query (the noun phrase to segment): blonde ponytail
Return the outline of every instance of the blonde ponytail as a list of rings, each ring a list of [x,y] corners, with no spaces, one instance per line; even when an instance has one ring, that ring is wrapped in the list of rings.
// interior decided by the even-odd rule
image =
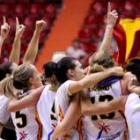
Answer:
[[[17,97],[14,95],[15,89],[13,85],[13,76],[8,76],[10,77],[7,77],[3,80],[0,82],[0,86],[3,92],[3,94],[9,98],[13,98]]]
[[[104,71],[105,68],[101,65],[97,64],[99,63],[95,63],[91,66],[90,71],[90,73],[94,73]]]
[[[107,68],[111,68],[111,67],[115,66],[115,63],[113,59],[111,54],[107,51],[101,51],[97,52],[93,55],[91,56],[90,60],[90,64],[91,68],[90,73],[98,72],[102,71]]]

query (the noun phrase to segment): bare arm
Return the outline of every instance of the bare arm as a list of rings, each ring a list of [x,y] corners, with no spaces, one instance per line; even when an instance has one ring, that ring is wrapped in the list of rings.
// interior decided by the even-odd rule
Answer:
[[[46,22],[42,20],[38,21],[36,21],[36,26],[35,30],[33,34],[33,36],[31,40],[31,42],[30,42],[24,57],[23,59],[23,63],[27,63],[25,62],[32,63],[32,65],[35,61],[37,55],[39,43],[39,39],[41,31],[43,31],[44,27],[45,29],[46,23]]]
[[[115,67],[107,69],[105,71],[92,74],[90,74],[84,77],[82,80],[76,81],[71,82],[71,83],[68,88],[69,92],[72,94],[74,94],[82,90],[83,89],[88,88],[93,85],[95,85],[99,82],[108,77],[112,75],[121,76],[123,75],[123,69],[120,67]]]
[[[2,47],[4,40],[2,37],[3,36],[0,36],[0,58],[1,56]]]
[[[56,127],[52,136],[52,139],[55,140],[59,137],[61,137],[67,134],[68,134],[69,130],[76,124],[78,120],[81,116],[80,101],[79,95],[76,95],[76,96],[72,101],[70,104],[70,105],[66,113],[64,118]]]
[[[9,27],[8,23],[6,23],[6,19],[7,18],[3,17],[3,26],[2,24],[1,29],[0,42],[0,56],[1,58],[1,54],[2,46],[4,41],[7,37],[9,33],[10,29],[10,25]]]
[[[122,96],[118,98],[111,100],[113,101],[105,102],[101,102],[93,104],[91,103],[90,99],[85,96],[82,96],[81,99],[81,110],[83,115],[87,116],[96,115],[109,113],[115,111],[121,110],[124,111],[126,99],[127,99],[127,96]]]
[[[17,64],[19,63],[20,58],[20,54],[21,40],[22,35],[25,29],[25,26],[21,24],[20,26],[19,21],[17,17],[16,18],[16,31],[15,38],[13,44],[11,53],[9,59],[9,61],[14,62]]]
[[[33,90],[30,94],[23,98],[19,100],[15,99],[11,99],[8,106],[8,110],[11,112],[15,112],[20,110],[31,106],[35,106],[41,94],[43,89],[44,89],[44,87],[40,87],[40,88]]]
[[[131,93],[135,93],[139,95],[140,95],[140,86],[135,86],[135,88],[134,86],[131,92]]]
[[[139,95],[140,95],[140,87],[136,78],[135,76],[133,79],[132,77],[128,84],[128,89],[131,93],[135,93]]]
[[[104,36],[103,40],[100,47],[99,46],[99,51],[109,51],[111,46],[111,41],[113,29],[115,24],[118,17],[118,12],[117,14],[116,10],[111,11],[111,5],[109,1],[108,3],[108,7],[107,18],[107,22]]]

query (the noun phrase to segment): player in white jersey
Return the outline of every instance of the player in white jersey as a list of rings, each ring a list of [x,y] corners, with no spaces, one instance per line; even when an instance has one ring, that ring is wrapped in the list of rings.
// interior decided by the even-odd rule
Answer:
[[[83,79],[82,79],[85,75],[85,73],[82,67],[81,66],[80,62],[73,58],[69,57],[64,57],[66,58],[62,58],[57,64],[57,67],[56,76],[58,80],[61,84],[62,85],[58,88],[55,100],[56,110],[57,115],[58,119],[58,123],[60,123],[64,117],[67,110],[72,100],[72,98],[74,98],[75,93],[77,93],[81,91],[83,89],[87,87],[89,87],[93,84],[95,84],[103,79],[107,77],[111,74],[110,71],[110,70],[114,70],[116,69],[111,69],[102,73],[92,74],[87,76]],[[73,128],[68,135],[67,134],[68,139],[80,139],[83,138],[78,136],[80,136],[75,128]],[[55,139],[58,137],[58,133],[55,129],[53,136],[53,139]],[[57,136],[56,134],[57,132]],[[120,70],[120,67],[119,68]],[[83,80],[80,80],[81,79]],[[77,81],[78,80],[80,81]]]
[[[139,88],[140,82],[140,73],[139,75],[140,69],[140,58],[134,58],[130,60],[125,66],[126,71],[129,71],[136,76],[138,82],[136,83],[137,82],[130,83],[129,88],[129,90],[133,93],[138,93],[139,95],[133,94],[129,95],[126,102],[125,107],[125,112],[124,112],[126,117],[129,133],[129,140],[138,140],[140,138],[139,135],[140,131],[139,133],[140,126],[138,122],[140,121],[140,108],[139,110],[140,103],[140,86]],[[133,87],[133,84],[137,84],[135,85]]]
[[[119,140],[123,140],[126,128],[125,119],[121,113],[119,112],[113,112],[108,114],[94,115],[91,117],[84,117],[83,120],[84,128],[88,137],[89,140],[99,140],[103,139],[106,140],[110,139]],[[111,77],[108,79],[106,79],[97,85],[95,87],[94,85],[90,87],[89,96],[90,99],[93,104],[99,102],[103,102],[112,100],[115,98],[122,96],[123,94],[127,94],[127,88],[128,82],[125,77],[124,75],[124,79],[115,78]],[[93,73],[104,70],[104,69],[115,66],[115,63],[111,56],[108,52],[106,52],[102,51],[98,52],[94,55],[94,59],[92,61],[91,68],[90,72]]]
[[[83,114],[86,115],[90,116],[92,115],[99,114],[101,115],[96,115],[97,118],[97,116],[102,117],[106,117],[101,114],[103,113],[114,112],[116,115],[117,111],[116,113],[117,110],[121,110],[124,112],[127,123],[128,128],[128,132],[129,140],[138,140],[139,138],[139,130],[140,126],[138,122],[140,119],[139,114],[140,116],[140,97],[139,99],[140,92],[140,87],[135,85],[132,85],[132,83],[128,85],[130,92],[133,92],[128,97],[126,96],[118,97],[118,99],[115,99],[107,103],[101,103],[97,104],[95,99],[95,105],[93,104],[92,106],[91,101],[86,101],[84,96],[83,98],[81,106],[82,105]],[[140,67],[140,59],[132,59],[126,66],[126,70],[131,72],[135,75],[138,80],[139,84],[140,82],[140,77],[139,73]],[[116,129],[120,129],[123,128],[123,123],[121,119],[120,121],[119,116],[115,120],[119,119],[118,122],[118,123],[113,126],[112,125],[113,122],[111,122],[111,126],[107,121],[107,125],[104,123],[100,124],[100,126],[104,127],[104,131],[110,133],[110,131],[112,131],[111,127],[117,127],[116,128]],[[110,115],[111,118],[111,113],[109,113]],[[114,116],[113,121],[115,117],[116,116]],[[105,120],[101,121],[104,122],[104,121]],[[119,139],[121,139],[120,136]],[[137,95],[138,93],[139,95]],[[109,117],[108,115],[107,117]],[[91,128],[93,128],[92,126]],[[121,132],[123,132],[122,130]],[[106,137],[105,139],[107,139]],[[94,118],[95,120],[95,117]],[[88,127],[88,124],[87,125]],[[100,134],[101,136],[101,133]],[[113,140],[113,137],[112,138]]]
[[[49,84],[44,87],[46,88],[43,88],[43,91],[40,91],[36,94],[30,94],[23,98],[15,102],[15,100],[12,104],[12,107],[10,107],[11,112],[12,111],[17,111],[28,107],[31,106],[37,107],[37,110],[39,118],[43,127],[43,132],[41,138],[41,140],[47,139],[50,140],[51,138],[52,133],[56,125],[56,121],[53,103],[58,85],[57,81],[54,75],[54,72],[56,64],[54,62],[53,64],[49,62],[45,64],[43,68],[44,68],[44,75],[45,81],[49,83]]]
[[[124,132],[126,128],[125,125],[125,120],[121,113],[117,112],[113,112],[109,114],[95,115],[91,117],[84,117],[83,120],[85,130],[87,134],[89,140],[99,140],[103,139],[105,140],[110,139],[119,140],[123,140],[124,138]],[[115,66],[116,64],[112,57],[109,49],[111,45],[111,38],[114,25],[117,18],[117,12],[113,10],[112,12],[111,9],[110,4],[108,4],[108,9],[107,22],[109,25],[107,24],[106,28],[105,35],[103,42],[100,47],[98,52],[94,54],[93,55],[90,60],[90,64],[91,68],[89,72],[89,73],[93,73],[97,72],[102,71],[107,68],[109,68]],[[90,91],[88,97],[91,99],[92,103],[102,102],[111,100],[122,95],[122,94],[126,94],[128,93],[127,89],[128,79],[133,75],[125,74],[123,79],[122,80],[118,78],[111,78],[107,79],[101,83],[99,85],[95,86],[94,85],[90,87]],[[119,124],[121,124],[120,127],[119,126],[118,128]],[[108,17],[111,16],[111,18]]]
[[[126,101],[125,108],[125,112],[124,112],[125,114],[128,127],[129,136],[128,139],[131,140],[139,140],[140,138],[139,133],[140,135],[140,130],[139,132],[140,126],[138,122],[140,121],[140,95],[138,95],[134,93],[133,93],[129,95]]]
[[[139,115],[140,117],[140,87],[133,87],[133,90],[131,90],[136,92],[129,95],[122,96],[118,98],[112,100],[112,101],[93,104],[91,102],[88,98],[84,97],[82,97],[82,106],[83,114],[87,116],[95,115],[105,113],[105,114],[108,113],[118,111],[123,111],[126,119],[128,130],[128,140],[139,140],[140,136],[139,135],[140,131],[139,133],[140,126],[138,122],[139,122],[140,118]],[[120,128],[122,124],[121,124],[117,127]],[[107,128],[109,126],[106,126],[106,130]],[[137,95],[136,93],[137,91]],[[108,130],[110,130],[109,128]]]
[[[3,89],[4,94],[10,98],[14,100],[14,98],[16,98],[20,100],[20,98],[22,98],[28,94],[31,89],[34,89],[39,87],[42,85],[41,82],[40,75],[36,68],[33,65],[29,64],[24,64],[22,65],[17,67],[14,71],[12,76],[8,77],[1,81],[1,85]],[[35,107],[31,107],[24,109],[11,114],[15,127],[16,130],[17,140],[29,140],[27,139],[34,140],[38,140],[38,138],[39,126],[35,117],[36,117],[36,111]],[[19,90],[18,94],[14,94]],[[23,90],[23,92],[20,91]]]
[[[1,95],[0,98],[0,130],[0,137],[7,140],[16,139],[15,130],[14,132],[14,127],[10,118],[10,113],[7,109],[8,104],[9,100],[8,98],[3,95]],[[20,33],[16,36],[13,44],[11,53],[9,59],[10,62],[8,62],[0,64],[0,81],[4,79],[5,78],[7,74],[11,74],[12,70],[16,65],[14,64],[18,62],[18,57],[20,50],[19,52],[20,45],[16,43],[20,40],[20,35],[22,35],[23,31],[23,27],[21,27],[19,32],[19,28],[16,29],[16,32]],[[10,26],[9,25],[6,21],[6,19],[7,18],[3,17],[3,25],[1,27],[0,44],[0,55],[1,57],[1,53],[2,45],[5,40],[8,36],[10,30]],[[17,50],[15,55],[15,51],[14,53],[15,47]]]
[[[45,87],[38,101],[36,107],[37,105],[37,111],[41,122],[43,127],[42,139],[40,140],[47,140],[45,139],[51,140],[51,137],[57,122],[56,123],[56,118],[54,105],[54,101],[56,94],[57,89],[59,85],[54,74],[56,67],[56,63],[53,63],[49,62],[45,64],[44,63],[43,69],[44,67],[44,78],[49,84],[45,86]]]
[[[123,140],[124,138],[124,133],[126,129],[125,119],[121,113],[119,112],[112,112],[108,114],[94,115],[91,117],[85,117],[83,118],[84,128],[85,131],[88,136],[88,140],[92,140],[96,139],[99,140],[103,139],[108,140],[106,139]],[[94,87],[94,86],[89,89],[91,90],[90,93],[89,98],[90,98],[92,103],[94,104],[95,103],[109,101],[122,95],[122,89],[121,82],[119,79],[118,81],[112,84],[108,85],[104,87]],[[92,131],[93,130],[95,131]]]
[[[110,42],[113,28],[115,24],[117,17],[118,17],[116,12],[115,10],[111,11],[110,4],[109,2],[108,6],[107,25],[104,39],[101,45],[101,50],[107,50],[110,46]],[[68,130],[68,125],[70,129],[70,123],[69,123],[65,120],[69,120],[65,118],[67,117],[64,117],[64,120],[66,121],[62,121],[62,124],[61,122],[59,126],[58,124],[58,129],[59,131],[57,133],[57,135],[61,135],[60,134],[60,129],[61,131],[63,130],[63,126],[67,126],[67,130],[66,127],[64,131]],[[73,118],[73,121],[76,117],[75,116],[73,117],[71,112],[68,117],[70,118],[69,116],[71,115]],[[65,123],[67,122],[69,124],[67,124]],[[65,103],[66,105],[65,106],[68,104],[66,103]],[[76,108],[75,106],[74,108]],[[58,133],[59,132],[59,134]]]
[[[42,137],[41,140],[49,139],[50,140],[51,136],[56,125],[56,120],[55,116],[54,119],[52,115],[51,117],[52,112],[51,111],[55,96],[56,93],[50,90],[51,85],[49,84],[50,85],[46,85],[37,103],[37,110],[39,117],[40,120],[43,127]]]
[[[44,68],[43,80],[45,84],[48,83],[43,90],[40,97],[38,95],[33,97],[34,99],[33,100],[36,98],[36,100],[38,100],[37,104],[34,105],[34,104],[31,106],[35,106],[36,105],[39,118],[42,125],[43,127],[41,140],[47,139],[51,139],[52,134],[56,125],[56,120],[55,113],[54,104],[53,104],[56,93],[56,91],[59,85],[54,74],[56,66],[56,64],[54,63],[49,62],[45,64],[44,63],[43,70]],[[31,99],[32,97],[30,96],[26,97],[28,98],[23,98],[18,105],[17,105],[16,110],[18,110],[18,106],[24,100],[25,103],[26,101],[26,107],[28,107],[27,103],[31,105],[28,101],[31,101],[30,97]],[[56,62],[56,60],[61,59],[61,58],[66,56],[66,55],[59,53],[53,55],[58,58],[52,60]],[[23,105],[22,108],[19,109],[21,109],[25,108]]]
[[[31,108],[24,109],[20,111],[14,112],[16,113],[11,113],[11,116],[15,127],[17,138],[17,140],[39,140],[39,125],[35,117],[36,117],[36,108],[34,107],[29,107]]]
[[[33,106],[35,106],[37,102],[40,95],[40,94],[41,93],[37,94],[37,96],[34,94],[35,95],[31,94],[30,94],[25,97],[21,99],[16,101],[16,103],[14,100],[14,104],[12,101],[10,109],[12,111],[17,111],[24,108],[31,106],[35,105]],[[94,83],[96,79],[97,82],[100,78],[101,80],[103,75],[103,77],[106,77],[112,74],[120,74],[118,75],[122,74],[122,69],[118,68],[114,69],[111,69],[100,74],[96,74],[90,75],[90,79],[87,75],[87,79],[86,77],[85,81],[88,80],[90,80],[87,83],[91,84],[91,80],[93,84],[93,77],[94,79]],[[82,88],[84,88],[82,84],[81,86],[82,82],[82,80],[79,84],[80,84],[78,88],[79,91]],[[50,120],[49,118],[45,118],[46,116],[46,114],[44,117],[44,111],[43,113],[42,120],[44,119],[45,121],[46,123],[46,120],[45,119],[49,119]],[[80,68],[75,68],[78,70],[77,77],[81,76],[81,71],[80,74],[78,69]],[[73,61],[74,61],[78,62],[75,59],[71,58],[69,58]],[[77,83],[76,85],[75,90],[77,90],[77,88],[78,84]],[[47,97],[44,93],[42,97],[45,95]],[[49,127],[51,125],[51,121],[50,123]],[[39,105],[43,105],[45,104],[41,104]],[[45,124],[43,123],[43,125],[47,125]],[[48,85],[46,88],[46,90],[48,86],[49,87]],[[49,108],[48,104],[47,107]],[[75,83],[73,80],[72,83],[74,82]],[[52,132],[52,127],[51,130]],[[44,131],[45,133],[45,128]],[[68,62],[67,64],[69,64]],[[53,89],[53,86],[52,87]]]
[[[5,75],[8,75],[12,73],[13,69],[14,69],[18,66],[14,64],[16,63],[19,64],[20,54],[20,48],[21,42],[20,40],[25,29],[25,26],[21,24],[20,25],[17,17],[16,20],[16,33],[15,38],[12,49],[9,59],[10,62],[3,63],[0,67],[0,74],[1,80],[7,76]],[[38,48],[38,44],[39,36],[41,32],[44,28],[45,26],[45,22],[43,21],[37,21],[36,23],[36,27],[32,38],[30,42],[29,46],[25,54],[23,61],[24,63],[28,62],[30,63],[34,63]],[[5,31],[0,33],[2,33],[2,37],[0,39],[1,39],[7,36],[9,31],[9,26],[7,22],[6,24],[6,20],[4,16],[4,24],[2,28],[2,30],[4,30]],[[9,139],[6,134],[6,138],[4,135],[4,139]],[[7,108],[5,111],[2,109],[5,113],[7,111],[8,113]],[[3,114],[2,110],[0,115],[4,115]],[[10,137],[10,140],[15,138]],[[8,106],[8,102],[4,102],[7,104]],[[3,122],[0,123],[4,124]],[[10,135],[11,134],[7,135],[10,136]],[[33,50],[35,51],[32,51]],[[10,113],[9,114],[10,116]],[[9,125],[9,122],[8,123]]]
[[[0,95],[0,108],[1,112],[3,112],[0,116],[0,123],[7,124],[5,123],[9,120],[10,116],[10,115],[7,109],[8,105],[9,99],[3,95]]]

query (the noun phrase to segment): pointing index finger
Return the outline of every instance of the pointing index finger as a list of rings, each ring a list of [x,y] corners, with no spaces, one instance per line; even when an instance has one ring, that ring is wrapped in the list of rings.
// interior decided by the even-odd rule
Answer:
[[[112,3],[108,2],[108,13],[111,12],[111,4]]]
[[[6,22],[6,19],[4,15],[3,17],[3,24],[7,23]]]
[[[17,16],[16,19],[16,25],[19,25],[19,20]]]

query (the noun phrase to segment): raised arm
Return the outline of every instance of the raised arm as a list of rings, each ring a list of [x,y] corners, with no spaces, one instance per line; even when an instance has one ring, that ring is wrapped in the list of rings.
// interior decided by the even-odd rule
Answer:
[[[76,96],[72,101],[70,104],[70,105],[63,119],[56,127],[52,136],[52,140],[56,140],[56,139],[65,135],[68,134],[70,129],[76,124],[77,124],[78,119],[81,117],[80,101],[80,97],[81,96],[77,95]]]
[[[107,22],[104,36],[103,40],[99,48],[99,51],[109,51],[111,46],[111,41],[113,29],[115,25],[116,21],[118,17],[118,12],[117,14],[116,10],[112,10],[111,12],[111,6],[110,2],[108,2],[108,6],[107,17]]]
[[[25,26],[23,24],[19,24],[19,21],[17,17],[16,18],[16,29],[15,38],[13,43],[12,50],[10,54],[9,61],[14,62],[17,64],[19,63],[20,58],[20,54],[21,40],[22,35],[25,29]]]
[[[115,67],[107,69],[102,72],[94,73],[95,74],[90,74],[84,77],[82,80],[76,81],[71,82],[71,83],[68,88],[69,93],[74,94],[75,94],[80,91],[86,88],[88,88],[93,85],[95,85],[99,82],[108,77],[114,75],[118,76],[122,76],[123,74],[123,69],[120,67]]]
[[[118,98],[111,100],[113,101],[105,102],[101,102],[93,104],[88,97],[84,96],[82,96],[81,99],[81,110],[82,114],[86,116],[97,115],[104,114],[120,110],[124,111],[125,105],[126,99],[127,101],[127,96],[122,96]]]
[[[20,110],[31,106],[35,106],[41,94],[43,89],[44,89],[44,87],[40,87],[40,88],[33,90],[32,90],[30,94],[23,98],[19,100],[17,99],[11,99],[8,106],[8,110],[11,112],[15,112]]]
[[[6,23],[6,19],[7,18],[3,17],[3,26],[2,24],[1,29],[0,42],[0,56],[1,58],[1,54],[2,46],[4,41],[7,37],[9,33],[10,29],[10,25],[9,27],[8,23]]]
[[[35,61],[37,55],[39,44],[39,39],[41,31],[43,31],[43,30],[46,26],[46,22],[42,20],[38,21],[36,21],[36,25],[35,30],[33,34],[33,36],[30,42],[24,57],[23,59],[23,63],[27,63],[25,62],[32,63],[32,65]]]

